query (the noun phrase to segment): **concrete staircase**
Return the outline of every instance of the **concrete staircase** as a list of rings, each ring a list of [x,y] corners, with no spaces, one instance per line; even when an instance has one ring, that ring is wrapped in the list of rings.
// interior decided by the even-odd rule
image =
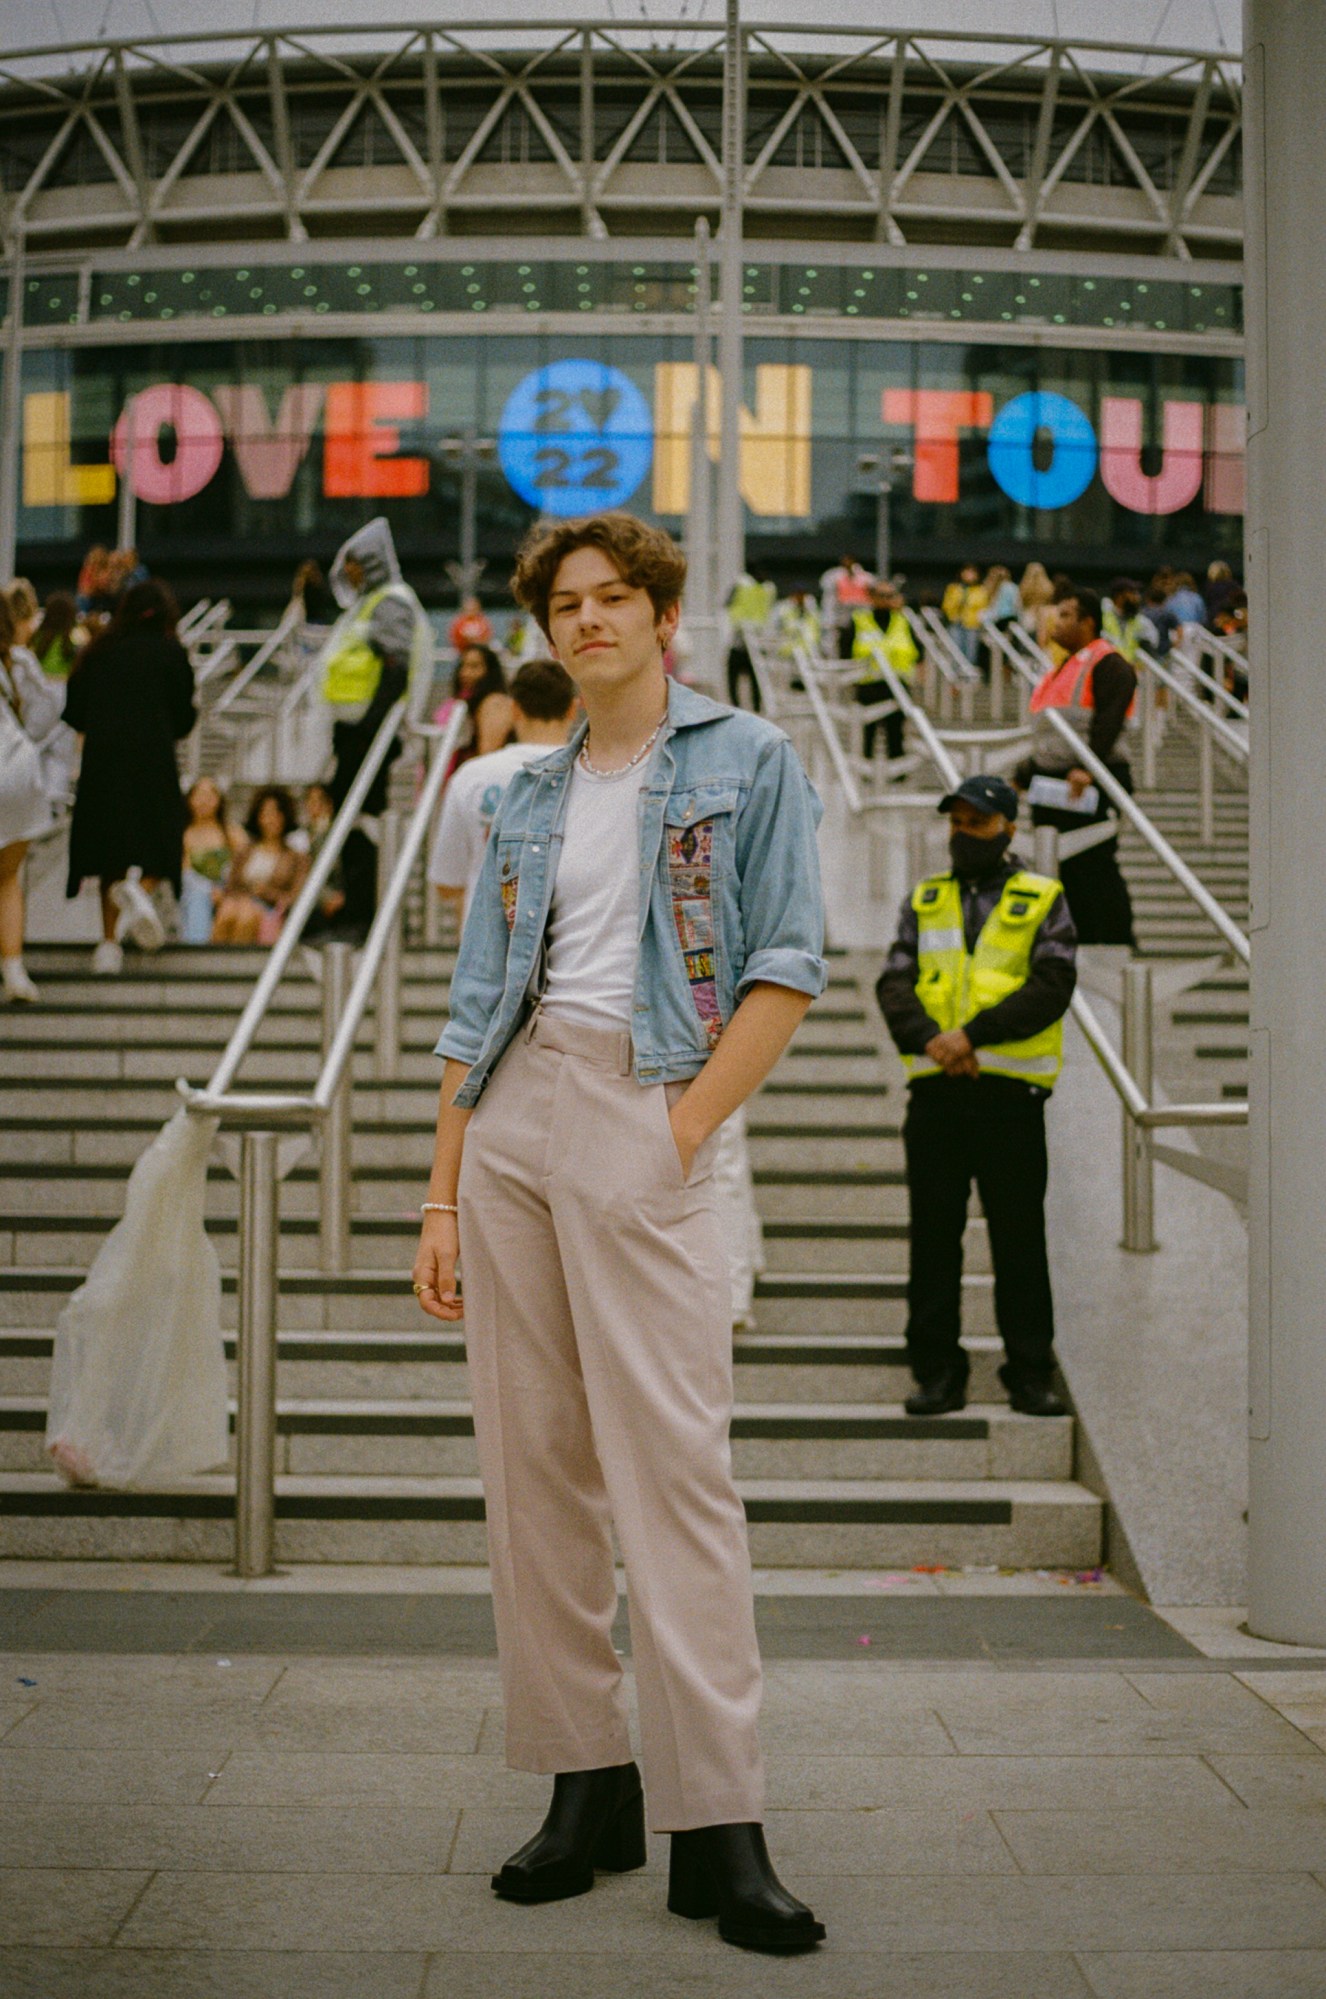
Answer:
[[[974,1401],[961,1416],[922,1423],[903,1414],[906,1212],[899,1128],[904,1091],[869,992],[875,964],[836,957],[831,986],[751,1110],[751,1138],[770,1266],[757,1288],[757,1331],[738,1337],[734,1455],[757,1567],[1092,1566],[1101,1558],[1102,1502],[1074,1480],[1074,1423],[1013,1417],[998,1390],[984,1224],[972,1220],[965,1296]],[[43,1004],[0,1011],[0,1556],[226,1561],[231,1553],[232,1485],[220,1471],[165,1493],[68,1492],[44,1467],[41,1448],[53,1326],[119,1212],[130,1164],[175,1107],[174,1078],[205,1079],[259,967],[257,953],[177,948],[131,962],[119,982],[92,982],[85,953],[51,947],[31,954]],[[406,954],[405,1045],[397,1082],[372,1083],[365,1045],[355,1097],[355,1209],[351,1274],[328,1277],[316,1269],[316,1171],[306,1162],[283,1185],[280,1301],[278,1551],[282,1561],[477,1564],[486,1557],[461,1337],[421,1320],[408,1287],[418,1199],[427,1173],[439,1070],[431,1049],[445,1013],[449,956],[413,948]],[[306,1087],[318,1061],[318,990],[306,967],[289,977],[240,1082]],[[209,1219],[226,1275],[224,1311],[233,1326],[236,1186],[218,1165],[209,1179]]]
[[[1144,809],[1227,912],[1245,930],[1249,920],[1247,787],[1223,757],[1216,760],[1215,842],[1202,843],[1196,794],[1196,748],[1190,732],[1170,732],[1160,749],[1156,790],[1137,794]],[[1249,1006],[1247,968],[1235,963],[1212,974],[1157,1011],[1157,1068],[1172,1096],[1195,1099],[1246,1098]],[[1121,841],[1121,857],[1133,896],[1139,949],[1152,959],[1200,958],[1218,951],[1221,940],[1136,833],[1129,830]]]

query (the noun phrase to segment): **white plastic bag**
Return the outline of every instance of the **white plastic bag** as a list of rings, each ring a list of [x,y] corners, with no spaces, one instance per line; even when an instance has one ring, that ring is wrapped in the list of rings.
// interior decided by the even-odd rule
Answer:
[[[228,1447],[228,1403],[220,1313],[220,1275],[216,1252],[203,1224],[207,1163],[218,1121],[192,1117],[181,1108],[140,1157],[129,1176],[124,1215],[98,1253],[87,1279],[60,1314],[54,1345],[46,1447],[56,1469],[70,1484],[145,1488],[169,1483],[224,1465]]]

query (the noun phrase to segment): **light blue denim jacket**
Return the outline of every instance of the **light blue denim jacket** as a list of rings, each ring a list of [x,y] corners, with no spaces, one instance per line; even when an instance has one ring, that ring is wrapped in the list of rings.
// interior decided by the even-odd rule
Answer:
[[[783,985],[815,997],[824,989],[823,912],[815,830],[823,808],[787,738],[770,723],[669,681],[667,720],[650,760],[640,796],[638,867],[640,925],[632,1025],[635,1075],[641,1084],[687,1080],[702,1068],[745,993],[757,981]],[[465,927],[451,987],[451,1016],[435,1052],[470,1067],[455,1104],[472,1107],[537,997],[573,762],[586,732],[583,724],[568,744],[516,771],[499,806]]]

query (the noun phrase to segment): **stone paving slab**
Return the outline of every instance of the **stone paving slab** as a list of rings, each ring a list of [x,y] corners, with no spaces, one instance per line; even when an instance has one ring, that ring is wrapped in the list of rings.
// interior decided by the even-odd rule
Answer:
[[[813,1958],[783,1964],[746,1956],[665,1910],[667,1840],[654,1835],[641,1873],[600,1879],[591,1897],[541,1909],[515,1909],[490,1895],[487,1874],[538,1823],[548,1782],[504,1769],[496,1662],[457,1656],[0,1653],[0,1700],[14,1691],[0,1743],[0,1991],[6,1999],[625,1999],[777,1999],[1238,1999],[1319,1999],[1326,1986],[1326,1757],[1288,1715],[1314,1710],[1326,1687],[1318,1668],[1232,1671],[1186,1647],[1162,1660],[795,1658],[769,1660],[763,1732],[769,1761],[769,1838],[781,1870],[830,1926],[829,1944]],[[1002,1599],[1013,1610],[1063,1598]]]
[[[331,1952],[269,1953],[231,1949],[207,1952],[122,1949],[33,1951],[0,1949],[0,1990],[7,1999],[125,1999],[419,1999],[429,1960],[418,1954],[377,1952],[370,1955]]]
[[[318,1875],[163,1871],[154,1875],[119,1934],[126,1946],[222,1949],[241,1933],[257,1950],[523,1951],[552,1958],[567,1947],[614,1959],[627,1952],[711,1962],[717,1948],[712,1925],[686,1923],[666,1913],[661,1877],[645,1874],[603,1880],[595,1887],[592,1915],[581,1899],[529,1911],[501,1903],[471,1877],[397,1874]],[[1326,1949],[1326,1889],[1309,1875],[1042,1877],[999,1875],[876,1877],[801,1874],[792,1883],[832,1927],[836,1948],[848,1950],[1024,1951],[1032,1938],[1044,1950]]]
[[[471,1953],[431,1960],[423,1999],[575,1999],[620,1999],[646,1991],[655,1999],[764,1999],[782,1991],[813,1999],[1093,1999],[1092,1989],[1068,1954],[863,1952],[834,1950],[781,1963],[729,1949],[720,1959],[669,1965],[659,1957],[630,1953],[611,1961],[580,1953],[533,1962],[512,1953]]]

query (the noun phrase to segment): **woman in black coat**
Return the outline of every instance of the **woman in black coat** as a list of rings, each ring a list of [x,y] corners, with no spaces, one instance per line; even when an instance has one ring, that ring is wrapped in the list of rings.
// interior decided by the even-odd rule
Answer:
[[[76,896],[85,877],[97,877],[101,886],[104,940],[94,956],[94,971],[118,972],[121,960],[116,925],[150,948],[165,935],[148,891],[164,880],[179,892],[186,809],[179,782],[175,744],[192,729],[196,715],[191,664],[175,633],[177,608],[170,590],[157,580],[133,584],[122,597],[106,630],[87,648],[68,683],[64,720],[84,737],[81,768],[71,824],[68,896]],[[124,880],[130,869],[140,870],[141,884]]]

